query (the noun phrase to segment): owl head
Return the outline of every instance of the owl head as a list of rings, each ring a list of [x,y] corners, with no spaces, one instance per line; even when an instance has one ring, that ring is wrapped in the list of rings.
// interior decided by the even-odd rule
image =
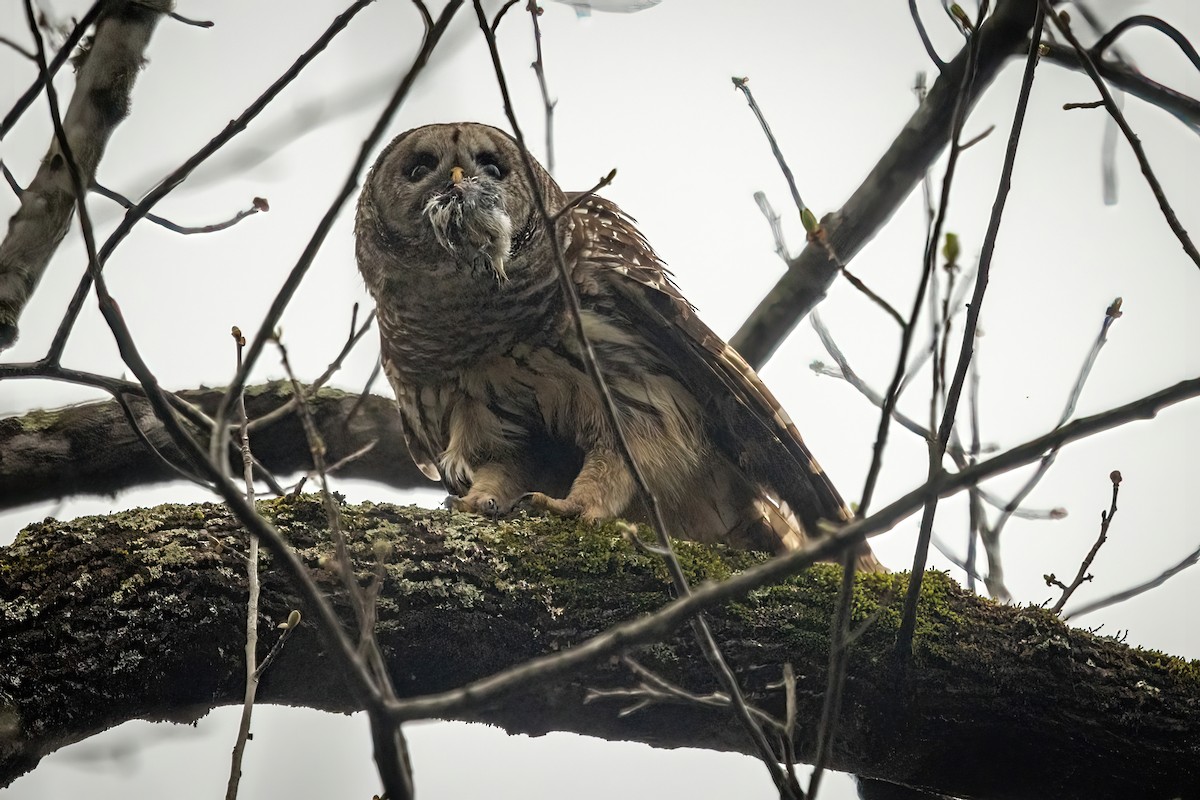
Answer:
[[[366,238],[379,242],[407,268],[454,269],[501,282],[507,281],[511,271],[529,260],[547,242],[531,188],[525,178],[519,147],[511,137],[496,128],[476,123],[432,124],[402,133],[383,150],[367,178],[359,204],[357,232],[360,243]],[[535,161],[535,172],[550,213],[564,206],[563,192]]]

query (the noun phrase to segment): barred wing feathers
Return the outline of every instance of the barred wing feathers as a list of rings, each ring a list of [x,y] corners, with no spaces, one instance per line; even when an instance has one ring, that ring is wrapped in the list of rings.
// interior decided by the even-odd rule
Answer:
[[[674,285],[667,270],[633,222],[615,204],[594,195],[581,202],[572,213],[575,229],[584,235],[572,237],[580,263],[574,276],[582,296],[608,294],[608,302],[625,305],[624,313],[631,318],[645,320],[658,330],[658,346],[675,364],[688,387],[706,407],[707,432],[711,442],[757,486],[763,495],[758,505],[764,521],[775,531],[785,549],[797,549],[809,537],[819,537],[821,519],[838,525],[852,519],[851,512],[802,439],[794,423],[748,363],[695,315],[694,309]],[[868,549],[859,558],[859,568],[872,571],[883,569]]]

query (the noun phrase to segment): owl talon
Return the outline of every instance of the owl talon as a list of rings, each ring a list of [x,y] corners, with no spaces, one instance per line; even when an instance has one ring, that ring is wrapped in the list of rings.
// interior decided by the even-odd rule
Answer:
[[[531,492],[524,495],[518,503],[535,511],[568,518],[574,518],[585,516],[585,510],[581,504],[566,498],[562,499],[554,498],[540,492]]]
[[[453,495],[448,496],[445,501],[446,508],[452,511],[478,514],[496,520],[508,509],[502,509],[498,500],[490,495],[469,493],[465,496],[461,497]]]

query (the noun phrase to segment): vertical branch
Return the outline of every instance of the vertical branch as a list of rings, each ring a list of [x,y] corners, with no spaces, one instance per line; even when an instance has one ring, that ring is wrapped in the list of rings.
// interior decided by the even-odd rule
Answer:
[[[978,487],[972,487],[969,493],[969,525],[966,570],[968,590],[976,592],[976,569],[977,547],[987,526],[987,519]],[[975,465],[981,449],[979,407],[979,396],[980,378],[978,370],[978,347],[979,331],[975,335],[974,353],[969,368],[969,387],[968,391],[969,423],[971,438],[967,451],[968,465]]]
[[[1038,60],[1038,48],[1044,21],[1043,11],[1039,6],[1035,12],[1028,54],[996,195],[982,247],[973,295],[966,318],[958,362],[948,393],[936,441],[931,442],[929,468],[931,478],[939,471],[953,427],[962,390],[972,356],[976,329],[989,278],[990,266],[1001,220],[1011,183],[1018,145]],[[938,499],[935,495],[925,502],[904,609],[896,640],[895,653],[899,664],[907,663],[915,629],[916,613]],[[980,5],[980,22],[988,4],[986,0]]]
[[[541,35],[539,19],[543,12],[542,8],[537,4],[537,0],[529,0],[527,7],[531,15],[535,42],[536,58],[531,66],[536,75],[543,101],[545,117],[546,155],[546,169],[552,176],[555,171],[555,158],[553,128],[553,115],[557,101],[550,98],[548,87],[545,75]]]
[[[1050,610],[1054,613],[1061,614],[1064,605],[1072,595],[1083,583],[1093,578],[1087,572],[1100,549],[1106,541],[1111,522],[1117,512],[1117,502],[1122,476],[1118,470],[1113,470],[1110,474],[1112,489],[1110,507],[1107,512],[1101,511],[1101,524],[1098,538],[1082,562],[1072,583],[1068,586],[1058,585],[1062,587],[1063,592],[1060,598]],[[1051,574],[1047,579],[1047,583],[1055,583]]]
[[[250,532],[247,555],[247,584],[248,592],[246,626],[245,659],[246,681],[243,704],[236,741],[232,752],[230,773],[227,785],[226,800],[236,800],[241,777],[243,757],[249,736],[252,713],[259,677],[257,660],[258,624],[258,610],[260,587],[258,571],[259,551],[259,540],[256,534]],[[253,505],[255,497],[253,482],[254,464],[249,441],[249,425],[243,391],[238,397],[240,444],[243,463],[243,474],[247,504]],[[234,326],[231,332],[236,344],[237,366],[241,367],[245,339],[238,327]]]
[[[358,582],[342,525],[340,509],[328,485],[324,444],[307,403],[304,390],[292,369],[285,346],[275,337],[283,366],[297,398],[297,413],[303,427],[319,482],[322,501],[335,547],[336,566],[355,613],[358,631],[358,655],[364,660],[372,675],[378,701],[367,708],[377,766],[386,787],[402,787],[404,799],[413,796],[413,781],[410,755],[401,726],[386,713],[386,705],[397,700],[388,669],[374,633],[375,608],[367,606],[368,600]],[[378,578],[369,594],[371,602],[377,597]]]
[[[873,449],[872,459],[859,504],[859,516],[865,516],[871,502],[880,471],[891,420],[906,371],[905,366],[918,318],[934,272],[935,248],[947,211],[950,188],[961,149],[961,134],[973,92],[976,62],[980,43],[980,35],[977,31],[968,41],[966,63],[956,98],[952,120],[950,140],[951,144],[936,218],[926,243],[922,273],[908,322],[903,330],[896,368],[884,403]],[[980,22],[986,13],[988,4],[985,0],[980,7]]]
[[[473,0],[479,26],[486,40],[508,120],[520,153],[525,178],[531,190],[532,197],[551,244],[561,290],[573,323],[574,332],[579,341],[586,369],[602,400],[606,423],[612,431],[623,460],[629,468],[639,492],[645,497],[673,587],[680,597],[688,597],[692,591],[671,546],[669,534],[660,506],[631,450],[605,378],[599,367],[597,358],[583,325],[580,301],[567,267],[562,245],[555,231],[554,217],[549,212],[535,172],[533,161],[514,111],[493,30],[479,0]],[[804,795],[789,782],[787,773],[780,768],[776,755],[748,705],[736,677],[726,661],[702,614],[691,620],[694,634],[710,666],[730,698],[739,720],[748,733],[782,798],[800,800]]]
[[[817,736],[817,748],[813,771],[809,785],[809,800],[816,800],[821,779],[831,753],[844,689],[846,671],[848,664],[849,628],[855,576],[856,553],[851,549],[843,554],[842,563],[843,571],[836,611],[831,623],[829,663],[826,689]]]
[[[754,114],[767,138],[773,154],[783,173],[798,212],[803,220],[808,209],[801,197],[793,174],[783,155],[776,139],[772,131],[754,98],[748,86],[748,77],[735,77],[731,79],[735,88],[743,93],[749,106]],[[811,231],[811,227],[816,221],[814,216],[811,223],[805,219],[805,229]]]

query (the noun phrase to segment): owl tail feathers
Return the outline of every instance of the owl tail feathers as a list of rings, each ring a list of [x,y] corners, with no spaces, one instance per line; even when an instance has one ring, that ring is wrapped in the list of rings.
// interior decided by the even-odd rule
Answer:
[[[809,542],[811,537],[806,533],[803,523],[785,502],[777,502],[769,495],[761,495],[754,500],[754,506],[760,517],[761,523],[769,529],[777,543],[776,550],[780,554],[801,549]],[[861,572],[883,573],[888,571],[875,555],[868,544],[864,542],[859,547],[856,560],[856,569]]]

